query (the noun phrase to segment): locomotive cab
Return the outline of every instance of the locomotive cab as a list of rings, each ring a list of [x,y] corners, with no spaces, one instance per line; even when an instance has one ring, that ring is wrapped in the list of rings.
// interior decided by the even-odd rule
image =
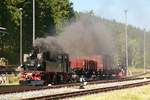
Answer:
[[[70,71],[69,57],[68,54],[64,53],[60,53],[53,55],[55,54],[51,55],[50,53],[44,53],[43,56],[44,62],[45,60],[46,67],[44,80],[48,81],[46,82],[48,83],[55,84],[64,83],[68,81],[68,74]]]

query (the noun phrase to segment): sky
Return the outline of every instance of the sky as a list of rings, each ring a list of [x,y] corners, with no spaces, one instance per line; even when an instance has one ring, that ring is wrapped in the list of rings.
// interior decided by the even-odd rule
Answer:
[[[96,16],[100,16],[107,19],[114,20],[114,19],[118,22],[125,23],[125,12],[123,11],[127,10],[127,23],[136,27],[140,27],[138,28],[144,29],[144,28],[148,31],[150,31],[150,0],[69,0],[73,3],[73,7],[75,11],[87,12],[88,11],[93,10]]]

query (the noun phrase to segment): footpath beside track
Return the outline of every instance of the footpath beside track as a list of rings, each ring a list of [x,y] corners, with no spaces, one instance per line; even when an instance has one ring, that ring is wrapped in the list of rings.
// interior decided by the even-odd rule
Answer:
[[[80,89],[79,86],[66,87],[56,88],[44,89],[40,89],[36,91],[31,91],[16,93],[2,94],[1,93],[0,98],[4,100],[21,99],[19,100],[24,99],[28,99],[26,100],[31,99],[31,100],[36,99],[49,99],[47,100],[52,99],[60,99],[68,97],[77,96],[83,95],[96,93],[101,92],[109,91],[114,90],[125,88],[128,88],[136,86],[141,86],[147,84],[149,84],[150,83],[150,79],[143,78],[141,79],[136,80],[132,80],[117,82],[111,82],[95,84],[89,84],[85,86],[84,85],[85,89]],[[96,91],[98,92],[95,92]]]
[[[150,80],[146,80],[148,81],[137,82],[128,84],[120,85],[110,86],[102,88],[91,89],[78,91],[66,93],[57,94],[44,96],[31,98],[26,98],[29,100],[36,100],[34,99],[39,100],[55,100],[62,99],[66,98],[79,96],[91,94],[105,92],[116,90],[128,88],[131,88],[145,85],[150,84]],[[27,99],[22,99],[25,100]]]

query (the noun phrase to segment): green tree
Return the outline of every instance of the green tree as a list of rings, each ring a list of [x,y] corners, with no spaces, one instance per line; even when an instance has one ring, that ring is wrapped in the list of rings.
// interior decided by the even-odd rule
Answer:
[[[6,27],[9,34],[7,35],[9,36],[4,37],[0,45],[2,49],[0,49],[0,57],[3,57],[1,56],[8,58],[11,63],[17,63],[19,60],[19,38],[20,18],[20,14],[19,8],[23,8],[22,14],[23,13],[22,17],[23,27],[23,53],[25,53],[29,52],[32,47],[32,25],[33,27],[32,18],[33,18],[32,5],[33,4],[32,0],[0,0],[0,26]],[[56,31],[61,30],[62,26],[74,16],[74,12],[72,7],[72,3],[69,2],[69,0],[35,0],[35,24],[35,29],[36,37],[44,37],[48,35],[52,35],[50,36],[56,35]]]
[[[1,0],[0,3],[1,7],[0,5],[0,25],[7,28],[8,34],[7,36],[3,37],[2,41],[3,43],[1,51],[0,56],[6,57],[8,59],[12,62],[16,61],[14,59],[14,58],[18,58],[17,53],[15,53],[19,51],[17,51],[19,42],[15,40],[18,40],[19,36],[18,32],[19,24],[19,14],[18,10],[16,6],[15,0]]]
[[[66,23],[67,24],[71,21],[73,20],[71,19],[75,19],[75,13],[72,6],[73,4],[74,3],[70,3],[69,0],[49,0],[49,5],[51,6],[52,10],[52,15],[54,18],[54,22],[56,26],[56,30],[58,34]]]
[[[36,33],[35,37],[45,37],[47,35],[54,35],[55,33],[55,27],[54,20],[52,16],[51,8],[46,1],[47,0],[34,0],[36,1],[35,4],[35,35]],[[27,0],[18,5],[23,8],[23,47],[24,53],[25,53],[29,52],[32,48],[32,39],[33,33],[32,35],[33,31],[32,32],[33,28],[33,12],[32,8],[34,7],[32,7],[33,3],[32,0]]]

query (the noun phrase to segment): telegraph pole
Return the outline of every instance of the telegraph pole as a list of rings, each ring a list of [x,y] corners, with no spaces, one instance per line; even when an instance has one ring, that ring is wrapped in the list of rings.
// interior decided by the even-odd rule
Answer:
[[[125,56],[126,60],[126,66],[127,76],[128,74],[128,37],[127,26],[128,28],[127,23],[127,10],[124,11],[125,15],[125,33],[126,37],[125,35],[125,41],[126,53],[126,58]]]
[[[145,35],[145,28],[144,30],[144,56],[143,54],[144,58],[144,73],[146,72],[146,68],[145,67],[146,67],[145,58],[145,48],[146,50],[145,45],[146,38]]]
[[[35,41],[35,0],[33,0],[33,45]]]
[[[20,13],[20,65],[22,65],[22,10],[24,9],[21,8],[19,9]]]

